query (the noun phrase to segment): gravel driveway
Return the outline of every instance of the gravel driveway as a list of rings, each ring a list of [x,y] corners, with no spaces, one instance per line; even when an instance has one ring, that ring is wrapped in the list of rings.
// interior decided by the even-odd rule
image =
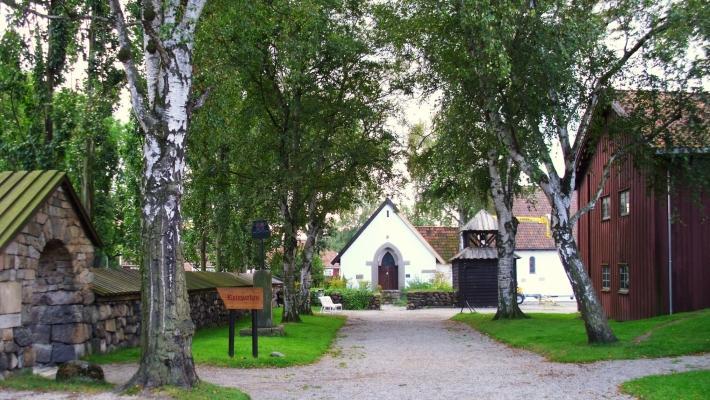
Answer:
[[[199,366],[198,372],[201,379],[220,385],[237,387],[250,394],[253,399],[516,399],[592,399],[629,398],[618,393],[617,386],[624,381],[647,375],[694,369],[710,369],[710,354],[660,359],[599,362],[592,364],[565,364],[549,362],[534,353],[510,348],[493,341],[464,325],[448,320],[459,310],[435,309],[411,311],[390,308],[383,311],[344,312],[349,319],[339,334],[332,353],[314,365],[275,369],[229,369]],[[125,382],[135,370],[135,365],[105,365],[106,378],[115,383]]]

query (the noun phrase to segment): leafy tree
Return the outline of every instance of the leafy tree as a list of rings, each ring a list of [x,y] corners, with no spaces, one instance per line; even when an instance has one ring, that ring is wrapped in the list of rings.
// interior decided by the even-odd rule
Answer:
[[[232,179],[248,181],[254,203],[266,204],[280,213],[278,233],[283,236],[284,321],[299,321],[299,309],[309,311],[307,291],[310,284],[310,269],[318,241],[327,223],[328,215],[352,207],[363,193],[371,192],[388,176],[396,143],[393,135],[384,128],[386,114],[393,108],[384,98],[386,88],[381,87],[380,80],[389,67],[385,61],[374,60],[375,48],[364,16],[367,10],[366,2],[322,1],[253,3],[244,1],[212,4],[219,13],[211,14],[205,27],[204,54],[209,54],[209,66],[202,73],[207,85],[214,84],[215,90],[231,91],[229,96],[221,97],[212,105],[239,116],[239,122],[229,122],[239,137],[233,143],[243,143],[240,147],[227,146],[227,157],[241,161],[231,163]],[[301,230],[307,234],[299,266],[297,235]],[[296,289],[297,274],[300,270],[302,293]],[[229,78],[222,72],[228,66]]]
[[[614,96],[613,83],[646,89],[659,101],[663,90],[688,112],[692,103],[688,91],[702,91],[696,81],[707,73],[706,56],[688,62],[687,49],[692,42],[700,42],[700,48],[707,46],[707,8],[697,1],[651,4],[645,1],[627,0],[618,2],[520,2],[508,1],[486,2],[405,2],[399,10],[403,17],[432,28],[423,45],[434,52],[425,52],[424,68],[436,68],[436,78],[455,85],[468,98],[473,109],[484,121],[486,134],[503,144],[505,152],[520,170],[544,191],[552,207],[552,231],[558,251],[580,305],[589,343],[608,343],[616,340],[581,260],[573,232],[574,225],[581,215],[593,208],[614,162],[632,149],[648,151],[655,139],[683,113],[658,113],[633,129],[629,146],[619,146],[619,152],[611,155],[593,200],[573,215],[570,209],[576,178],[577,161],[589,136],[591,124],[600,104],[607,104]],[[561,149],[565,165],[560,172],[555,168],[551,154],[556,145]],[[657,106],[636,111],[641,114],[663,109],[656,101]],[[621,44],[622,50],[613,49],[613,44]]]

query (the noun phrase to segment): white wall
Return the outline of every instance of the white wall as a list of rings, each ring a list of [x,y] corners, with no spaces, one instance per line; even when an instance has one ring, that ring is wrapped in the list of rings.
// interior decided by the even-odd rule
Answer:
[[[573,292],[570,284],[556,250],[534,250],[522,251],[516,250],[516,254],[521,257],[517,262],[517,274],[518,286],[522,288],[525,294],[539,294],[549,296],[573,296]],[[535,274],[530,274],[530,257],[535,257]]]
[[[410,227],[396,214],[388,203],[375,217],[367,227],[340,258],[341,276],[347,278],[352,286],[358,286],[356,276],[363,275],[361,281],[366,281],[371,284],[373,272],[377,272],[378,266],[375,261],[376,253],[383,245],[390,244],[399,251],[403,259],[396,260],[399,269],[404,268],[404,275],[409,274],[405,281],[416,279],[428,282],[434,275],[425,271],[437,271],[437,266],[435,257],[412,231]],[[399,284],[401,289],[404,283],[400,279]]]

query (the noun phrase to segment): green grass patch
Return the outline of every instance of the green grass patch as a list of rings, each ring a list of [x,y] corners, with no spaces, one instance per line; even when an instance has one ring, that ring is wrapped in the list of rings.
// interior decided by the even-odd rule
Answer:
[[[13,375],[0,381],[0,388],[22,391],[47,392],[90,393],[100,393],[114,390],[115,386],[108,383],[99,383],[80,380],[72,380],[60,382],[27,372]],[[224,400],[249,400],[249,396],[237,389],[218,386],[201,381],[196,387],[189,389],[174,387],[165,387],[152,392],[178,400],[217,399]],[[139,392],[129,390],[130,394],[139,394]]]
[[[313,363],[328,351],[338,331],[345,322],[345,316],[329,315],[301,315],[303,322],[285,324],[286,337],[259,337],[259,357],[255,360],[251,354],[251,337],[238,337],[238,330],[251,325],[250,318],[240,319],[237,323],[235,342],[235,355],[231,360],[227,354],[228,342],[228,327],[210,328],[201,329],[194,335],[192,350],[195,363],[223,367],[244,368],[267,367],[283,367]],[[134,363],[140,360],[140,347],[122,349],[111,353],[90,355],[87,360],[101,364],[114,363]],[[274,322],[281,321],[282,308],[274,309]],[[271,357],[270,353],[275,352],[283,353],[285,357]]]
[[[177,387],[166,387],[153,393],[160,395],[165,394],[176,400],[201,400],[205,399],[218,400],[249,400],[251,397],[235,388],[224,387],[204,382],[200,382],[197,386],[190,389],[186,389]]]
[[[3,380],[0,380],[0,388],[10,389],[24,391],[51,392],[56,391],[67,392],[98,393],[112,390],[114,386],[108,383],[99,383],[80,380],[70,380],[60,382],[40,376],[34,375],[30,372],[25,372],[12,375]]]
[[[694,371],[664,375],[656,375],[644,377],[623,383],[620,388],[622,392],[633,396],[643,400],[663,400],[667,399],[684,400],[696,400],[707,399],[710,394],[710,370],[704,370],[702,371]]]
[[[452,319],[465,323],[495,339],[515,347],[534,351],[554,361],[565,362],[592,362],[600,360],[650,358],[691,354],[710,351],[710,309],[664,316],[641,320],[621,322],[611,321],[611,326],[619,341],[609,345],[588,345],[583,322],[579,314],[529,314],[530,319],[493,321],[491,314],[458,314]]]

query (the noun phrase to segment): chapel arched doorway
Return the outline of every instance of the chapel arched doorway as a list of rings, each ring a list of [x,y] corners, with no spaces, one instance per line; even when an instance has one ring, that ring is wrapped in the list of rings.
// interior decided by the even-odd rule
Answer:
[[[378,283],[382,288],[384,290],[398,290],[398,266],[395,257],[390,251],[386,251],[378,268]]]

